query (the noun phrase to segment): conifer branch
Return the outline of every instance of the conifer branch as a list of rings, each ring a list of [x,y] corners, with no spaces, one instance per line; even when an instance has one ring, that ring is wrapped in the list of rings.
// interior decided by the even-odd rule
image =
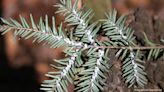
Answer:
[[[88,43],[86,45],[84,42],[84,49],[86,49],[87,48],[89,44],[94,45],[98,46],[97,45],[97,44],[94,38],[95,34],[99,31],[100,26],[96,28],[95,27],[96,25],[98,23],[94,23],[90,25],[88,25],[89,20],[86,20],[88,17],[90,20],[89,16],[90,16],[92,12],[93,11],[89,10],[84,14],[81,13],[83,12],[78,11],[77,8],[73,8],[76,7],[77,7],[78,0],[76,0],[74,5],[72,6],[71,7],[71,2],[67,2],[64,0],[62,1],[64,2],[60,2],[62,3],[56,6],[60,8],[59,9],[58,13],[64,13],[65,17],[66,15],[65,21],[70,25],[72,25],[77,26],[76,31],[75,29],[74,35],[81,38],[81,40],[79,41],[86,42]],[[93,74],[91,75],[88,75],[87,72],[83,74],[83,76],[81,78],[88,76],[88,77],[90,76],[90,78],[91,82],[89,84],[91,85],[89,89],[94,91],[93,84],[95,88],[96,86],[98,90],[99,88],[100,87],[102,91],[102,88],[99,86],[94,84],[96,83],[93,82],[97,81],[99,81],[95,79],[98,77],[99,77],[98,74],[100,72],[100,68],[99,66],[101,66],[100,63],[102,61],[102,57],[103,55],[102,53],[95,62],[96,62],[100,65],[95,64],[93,72]],[[104,50],[98,48],[99,53],[100,52],[104,52]],[[84,85],[82,86],[77,86],[79,87],[75,89],[77,89],[80,88],[82,92],[82,88]],[[84,91],[88,90],[86,86],[83,88],[83,92]],[[80,81],[82,84],[86,82],[85,81],[85,80],[83,80],[84,82],[83,83],[80,79],[79,83]],[[81,72],[87,71],[90,69],[87,69]],[[91,57],[93,56],[88,56]],[[85,63],[84,66],[86,65]],[[95,28],[95,30],[93,29]]]
[[[67,88],[69,84],[67,81],[70,81],[68,82],[73,83],[73,79],[75,75],[75,69],[76,65],[75,67],[76,60],[78,56],[77,53],[80,50],[75,50],[77,51],[73,51],[75,52],[70,54],[72,54],[72,56],[66,59],[60,60],[54,60],[58,63],[62,65],[66,65],[66,66],[62,68],[63,67],[58,67],[54,65],[50,65],[53,67],[60,70],[61,72],[58,71],[50,72],[46,75],[51,78],[53,79],[51,80],[45,80],[42,85],[43,88],[40,89],[42,90],[56,92],[68,92],[67,89]],[[68,63],[66,62],[62,62],[64,61],[68,61]],[[54,74],[56,75],[53,75]]]
[[[135,85],[143,87],[147,82],[146,74],[144,65],[145,61],[145,57],[141,59],[142,55],[148,51],[148,56],[144,55],[146,58],[146,60],[152,59],[157,59],[162,56],[164,56],[164,46],[155,44],[148,40],[145,33],[144,35],[146,40],[144,41],[149,45],[143,46],[136,45],[135,35],[133,35],[134,31],[128,27],[124,25],[125,19],[125,15],[117,19],[117,14],[116,10],[111,11],[107,16],[107,20],[106,18],[101,24],[97,22],[91,24],[90,21],[93,16],[93,11],[90,9],[83,13],[83,9],[78,9],[77,2],[78,4],[78,0],[73,4],[71,0],[60,0],[60,4],[54,5],[60,9],[56,12],[64,15],[66,24],[71,25],[73,29],[72,33],[65,35],[62,29],[62,24],[56,29],[55,23],[55,19],[56,18],[52,17],[52,28],[48,23],[48,18],[46,15],[45,17],[44,23],[42,17],[37,25],[35,22],[31,14],[30,16],[31,20],[31,27],[24,18],[20,16],[20,22],[16,21],[17,20],[10,19],[10,21],[2,20],[5,25],[0,27],[0,31],[3,35],[10,31],[14,31],[14,35],[27,39],[34,38],[33,42],[39,42],[37,43],[45,42],[53,48],[57,48],[63,46],[67,47],[63,51],[67,57],[65,59],[55,60],[55,64],[50,65],[59,71],[54,71],[48,72],[47,76],[51,78],[50,80],[45,80],[42,85],[41,89],[47,92],[68,92],[67,88],[70,82],[75,85],[75,92],[98,92],[103,91],[104,85],[106,85],[106,78],[107,80],[106,74],[109,70],[108,65],[109,60],[108,55],[110,49],[117,49],[115,56],[122,60],[122,75],[129,87],[135,86]],[[98,32],[107,37],[109,40],[101,42],[97,39]],[[100,28],[102,28],[104,32],[101,32]],[[75,76],[77,76],[77,80],[75,80]]]
[[[91,9],[87,11],[87,12],[83,14],[83,12],[79,10],[78,10],[77,6],[78,8],[77,3],[78,5],[78,0],[75,0],[75,2],[72,6],[72,2],[69,0],[61,0],[60,4],[56,5],[55,6],[59,8],[59,11],[56,12],[59,13],[63,14],[66,18],[65,17],[65,22],[69,24],[67,25],[77,26],[76,31],[75,29],[74,35],[78,37],[83,37],[85,33],[85,37],[88,37],[86,38],[81,38],[82,43],[83,42],[87,42],[90,43],[91,41],[91,44],[95,42],[93,38],[93,35],[91,35],[93,29],[96,25],[95,24],[88,26],[90,25],[88,25],[91,18],[92,18],[91,13],[92,15],[92,11]]]
[[[139,62],[138,64],[135,58],[136,58],[143,63],[145,61],[140,60],[138,56],[136,56],[136,52],[137,53],[132,47],[132,46],[136,46],[134,42],[135,38],[133,35],[134,32],[130,29],[128,27],[124,26],[125,19],[124,16],[120,17],[117,21],[117,14],[116,10],[114,10],[106,16],[108,17],[108,18],[104,24],[104,31],[107,31],[106,34],[111,40],[112,44],[118,46],[126,46],[129,48],[127,49],[120,49],[116,54],[117,57],[121,57],[121,58],[123,61],[122,69],[123,71],[123,76],[125,79],[126,83],[130,84],[129,85],[129,87],[133,86],[137,84],[138,86],[142,86],[142,87],[146,84],[147,84],[146,72],[144,71],[145,67],[139,67],[142,66]],[[124,54],[121,54],[122,53]]]
[[[138,50],[145,50],[158,49],[164,49],[164,46],[161,45],[157,46],[130,46],[132,47],[126,46],[100,46],[88,45],[88,48],[102,48],[107,49],[105,48],[112,49],[127,49],[131,50],[129,49]]]
[[[14,31],[15,35],[17,35],[26,39],[33,38],[34,38],[33,42],[37,41],[35,42],[41,43],[43,41],[47,42],[50,46],[50,47],[54,48],[59,47],[64,45],[68,45],[76,47],[76,46],[80,46],[82,45],[81,42],[77,42],[73,41],[68,38],[65,37],[64,33],[63,33],[61,28],[62,28],[62,24],[61,26],[59,29],[59,33],[57,33],[57,31],[55,27],[55,26],[51,29],[50,28],[47,22],[48,22],[48,17],[46,17],[46,23],[44,24],[41,18],[40,20],[40,24],[38,25],[35,24],[31,14],[31,22],[33,26],[33,27],[30,28],[28,23],[27,25],[27,21],[24,18],[20,16],[20,18],[22,22],[22,24],[18,22],[15,20],[11,19],[11,22],[6,21],[8,20],[2,19],[2,21],[7,25],[1,26],[0,25],[1,32],[3,32],[2,35],[10,31]],[[52,20],[54,26],[55,25],[54,21],[55,21],[53,16]]]

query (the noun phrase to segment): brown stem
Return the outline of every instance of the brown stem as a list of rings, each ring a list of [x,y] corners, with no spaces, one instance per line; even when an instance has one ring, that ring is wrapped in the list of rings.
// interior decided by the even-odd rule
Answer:
[[[156,49],[164,49],[164,46],[160,45],[162,46],[133,46],[135,47],[127,46],[120,46],[122,47],[114,46],[88,46],[88,48],[103,48],[116,49],[128,49],[139,50],[143,50]]]
[[[116,49],[127,49],[140,50],[144,50],[157,49],[164,49],[164,45],[152,46],[100,46],[90,45],[86,47],[91,48],[103,48]],[[14,29],[28,30],[31,31],[38,31],[38,29],[36,29],[28,28],[30,29],[26,28],[21,28],[11,27]],[[43,34],[47,34],[50,35],[52,34],[42,32]],[[10,27],[8,26],[2,26],[5,27]],[[41,32],[40,30],[39,32]],[[80,46],[80,48],[81,48],[81,47]]]

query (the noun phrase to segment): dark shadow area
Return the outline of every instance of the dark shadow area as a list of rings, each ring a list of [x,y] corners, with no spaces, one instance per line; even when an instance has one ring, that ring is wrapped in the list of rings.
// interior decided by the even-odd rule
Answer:
[[[39,84],[37,84],[37,82],[36,78],[37,78],[35,73],[34,68],[33,66],[29,66],[16,69],[10,67],[8,63],[7,57],[5,51],[5,45],[4,36],[0,36],[0,92],[40,92],[39,89]],[[2,17],[3,10],[2,7],[2,0],[0,2],[0,17]]]

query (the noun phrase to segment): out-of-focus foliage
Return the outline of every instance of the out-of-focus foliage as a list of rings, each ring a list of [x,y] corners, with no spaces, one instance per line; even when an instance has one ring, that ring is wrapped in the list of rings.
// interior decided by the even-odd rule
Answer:
[[[85,6],[89,6],[87,7],[86,8],[87,11],[88,7],[92,9],[93,9],[95,15],[92,20],[95,21],[100,19],[104,19],[105,17],[105,12],[107,12],[111,10],[112,8],[111,0],[103,0],[103,3],[102,0],[82,0],[85,2],[83,3],[87,5]]]

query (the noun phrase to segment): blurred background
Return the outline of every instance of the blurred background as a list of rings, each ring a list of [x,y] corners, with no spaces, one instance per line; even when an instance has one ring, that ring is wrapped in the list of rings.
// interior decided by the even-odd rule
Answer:
[[[40,84],[46,77],[43,75],[52,69],[49,66],[50,63],[53,63],[52,59],[58,59],[62,57],[61,48],[57,49],[49,49],[48,46],[43,46],[36,43],[32,44],[31,40],[24,40],[17,37],[14,37],[12,32],[10,32],[5,35],[0,37],[0,92],[43,92],[39,90]],[[164,30],[163,32],[164,26],[164,0],[82,0],[79,4],[79,9],[83,3],[85,3],[94,10],[96,16],[93,20],[101,18],[105,18],[103,13],[110,11],[112,7],[118,10],[119,15],[126,14],[130,14],[127,22],[131,27],[135,29],[135,35],[137,35],[139,41],[143,39],[143,35],[140,35],[142,31],[146,32],[151,41],[158,43],[160,43],[159,40],[164,38]],[[24,16],[28,21],[30,12],[34,16],[36,23],[40,16],[45,16],[46,14],[50,17],[55,15],[56,19],[57,26],[63,19],[63,17],[55,14],[56,8],[52,6],[60,0],[0,0],[0,16],[6,19],[10,18],[19,19],[19,15]],[[159,88],[164,89],[164,70],[162,66],[164,63],[160,60],[155,62],[153,61],[147,62],[146,67],[147,72],[149,76],[149,82],[146,88]],[[126,87],[120,76],[121,75],[120,68],[120,62],[114,62],[113,73],[111,73],[109,81],[109,87],[106,92],[131,92]],[[71,87],[69,91],[71,92]]]

